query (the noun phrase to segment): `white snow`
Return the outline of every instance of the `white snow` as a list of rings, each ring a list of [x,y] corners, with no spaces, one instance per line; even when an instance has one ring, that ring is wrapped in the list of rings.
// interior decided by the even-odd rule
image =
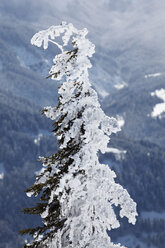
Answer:
[[[107,147],[106,152],[106,153],[110,152],[116,154],[125,154],[128,152],[125,150],[120,150],[116,148],[111,147]]]
[[[116,154],[122,154],[120,153],[126,154],[127,151],[125,150],[120,150],[116,148],[111,148],[113,147],[109,148],[111,147],[107,148],[106,152],[109,153],[110,152]]]
[[[161,99],[165,102],[165,89],[159,89],[161,90],[156,90],[156,91],[151,93],[151,96],[156,96]]]
[[[0,173],[0,179],[1,181],[4,177],[4,173]]]
[[[32,190],[31,192],[26,192],[26,195],[29,197],[31,197],[33,194]]]
[[[125,122],[124,118],[122,116],[118,115],[117,114],[116,118],[118,122],[119,127],[122,128],[124,126]]]
[[[4,177],[5,171],[3,163],[0,163],[0,179],[1,181]]]
[[[155,105],[151,114],[151,117],[155,118],[158,117],[160,119],[164,117],[165,109],[165,89],[161,89],[159,90],[155,90],[155,92],[153,92],[152,91],[151,96],[155,96],[161,99],[162,101],[163,99],[163,103],[159,103]]]
[[[120,84],[120,82],[114,85],[114,87],[118,90],[120,90],[126,87],[128,87],[128,83],[127,83],[124,81],[123,80]]]
[[[107,146],[106,153],[113,153],[115,156],[116,160],[120,161],[121,160],[125,159],[125,154],[128,152],[125,150],[120,150],[116,148],[108,147]]]
[[[37,137],[37,138],[34,139],[34,145],[35,143],[38,147],[40,144],[40,142],[43,136],[42,132],[41,134],[40,132]]]
[[[158,77],[162,75],[164,73],[159,73],[161,72],[158,73],[148,74],[144,76],[145,79],[153,77]]]

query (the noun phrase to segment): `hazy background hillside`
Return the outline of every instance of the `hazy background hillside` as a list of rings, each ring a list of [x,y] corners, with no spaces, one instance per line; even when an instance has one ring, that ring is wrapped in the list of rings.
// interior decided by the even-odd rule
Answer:
[[[21,247],[25,238],[19,236],[18,230],[39,223],[40,219],[22,215],[21,208],[35,204],[33,199],[27,198],[24,191],[34,180],[34,174],[41,166],[36,161],[39,155],[47,155],[56,151],[56,141],[51,132],[51,122],[39,114],[43,106],[56,105],[58,84],[54,81],[45,79],[52,63],[52,59],[59,50],[52,45],[47,52],[30,45],[30,39],[35,32],[53,25],[57,25],[62,21],[72,22],[78,28],[88,27],[89,37],[96,46],[96,52],[92,60],[93,67],[90,72],[90,77],[94,87],[97,91],[104,111],[111,116],[119,115],[124,124],[120,133],[112,138],[110,146],[116,149],[102,156],[102,160],[114,168],[118,175],[118,180],[127,189],[138,204],[139,217],[136,226],[130,226],[123,221],[120,230],[113,231],[113,238],[131,248],[165,247],[165,142],[165,122],[164,113],[154,118],[151,115],[156,104],[163,103],[162,99],[150,94],[156,90],[165,89],[165,2],[161,0],[115,0],[85,1],[75,0],[42,0],[38,1],[26,0],[12,0],[8,1],[0,0],[0,7],[0,138],[0,248],[14,248]]]

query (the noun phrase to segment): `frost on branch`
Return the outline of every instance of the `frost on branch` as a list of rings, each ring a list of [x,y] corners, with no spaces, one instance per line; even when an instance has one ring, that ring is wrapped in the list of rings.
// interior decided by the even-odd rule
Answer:
[[[58,139],[59,145],[59,151],[49,157],[41,157],[43,168],[37,178],[35,183],[27,190],[27,194],[36,196],[41,195],[41,202],[36,207],[25,209],[25,213],[40,214],[45,225],[36,228],[25,230],[22,232],[32,234],[34,238],[33,242],[24,247],[81,248],[120,248],[120,244],[113,244],[107,234],[107,230],[111,230],[120,226],[114,211],[115,206],[120,206],[120,218],[127,217],[130,223],[135,224],[137,214],[136,209],[136,204],[130,197],[127,191],[120,185],[115,182],[116,175],[108,166],[100,163],[98,157],[98,152],[106,152],[110,134],[119,132],[120,128],[116,119],[105,115],[99,104],[97,94],[91,86],[88,76],[88,70],[91,66],[89,58],[93,55],[95,47],[86,37],[88,29],[78,30],[71,24],[62,23],[62,25],[57,26],[53,26],[34,35],[31,42],[38,47],[42,46],[46,50],[50,41],[60,48],[61,53],[56,55],[53,61],[55,63],[50,70],[49,75],[53,80],[63,80],[58,90],[59,96],[59,101],[57,107],[45,107],[42,112],[54,121],[54,132]],[[55,39],[60,36],[63,44],[59,44]]]

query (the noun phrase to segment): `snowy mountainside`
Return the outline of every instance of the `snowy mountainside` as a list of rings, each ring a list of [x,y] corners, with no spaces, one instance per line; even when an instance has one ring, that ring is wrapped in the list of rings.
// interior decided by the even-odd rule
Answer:
[[[165,146],[164,130],[165,122],[165,118],[152,118],[151,114],[156,104],[156,106],[160,104],[164,106],[162,100],[157,97],[153,97],[150,92],[155,92],[155,90],[164,88],[164,83],[165,77],[163,76],[154,78],[150,78],[144,79],[146,78],[142,77],[137,78],[130,78],[128,81],[128,87],[116,92],[112,95],[112,99],[110,103],[108,100],[108,97],[104,99],[103,103],[104,109],[109,115],[113,115],[118,114],[124,117],[125,123],[122,130],[123,134],[131,139],[140,140],[144,139],[162,146]]]
[[[124,47],[128,45],[128,43],[132,43],[132,40],[136,41],[147,47],[159,48],[157,50],[162,52],[163,44],[164,44],[163,39],[165,35],[163,23],[164,19],[164,8],[165,4],[163,0],[145,0],[147,1],[139,0],[138,2],[135,0],[120,0],[116,1],[110,0],[91,1],[83,0],[85,1],[77,0],[56,0],[56,4],[50,0],[40,0],[39,4],[40,8],[38,10],[38,4],[32,0],[28,1],[28,9],[26,8],[27,2],[26,0],[11,0],[10,3],[4,0],[0,2],[1,13],[5,16],[10,16],[11,19],[16,17],[18,20],[36,23],[39,25],[51,25],[56,22],[60,22],[64,20],[68,22],[73,22],[80,28],[85,26],[94,34],[93,37],[97,43],[107,47],[108,46],[115,49],[122,45]]]
[[[47,104],[54,104],[54,96],[57,96],[57,86],[52,84],[52,82],[44,79],[47,75],[42,76],[38,73],[40,72],[36,73],[36,68],[40,71],[42,75],[44,74],[45,66],[45,59],[42,54],[35,50],[30,44],[30,38],[34,31],[29,29],[25,24],[24,29],[27,29],[27,34],[23,35],[19,33],[19,29],[23,28],[21,25],[19,27],[13,28],[11,22],[4,24],[0,24],[0,30],[1,34],[0,39],[0,67],[1,73],[0,88],[4,90],[8,90],[17,96],[21,96],[37,105],[39,105],[43,107]],[[51,93],[54,92],[54,94]]]

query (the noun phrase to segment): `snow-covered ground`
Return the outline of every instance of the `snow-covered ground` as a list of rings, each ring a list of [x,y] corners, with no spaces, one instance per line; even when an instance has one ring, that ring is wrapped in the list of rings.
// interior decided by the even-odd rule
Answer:
[[[151,96],[155,96],[161,99],[162,101],[163,99],[163,103],[159,103],[155,105],[151,114],[152,117],[155,118],[157,117],[161,119],[162,118],[165,116],[163,115],[165,112],[165,89],[161,89],[159,90],[155,90],[155,92],[153,92],[152,91]]]
[[[154,77],[158,77],[164,74],[159,72],[158,73],[148,74],[144,76],[145,79]]]
[[[4,177],[4,173],[0,173],[0,179],[1,181]]]
[[[125,122],[124,118],[122,116],[118,115],[117,114],[116,118],[118,122],[119,127],[122,128],[124,126]]]
[[[125,154],[128,152],[125,150],[120,150],[116,148],[108,147],[106,151],[106,153],[113,153],[115,155],[115,159],[119,161],[124,159],[125,158]]]
[[[120,90],[126,87],[128,87],[128,84],[124,81],[121,82],[114,85],[114,87],[118,90]]]

